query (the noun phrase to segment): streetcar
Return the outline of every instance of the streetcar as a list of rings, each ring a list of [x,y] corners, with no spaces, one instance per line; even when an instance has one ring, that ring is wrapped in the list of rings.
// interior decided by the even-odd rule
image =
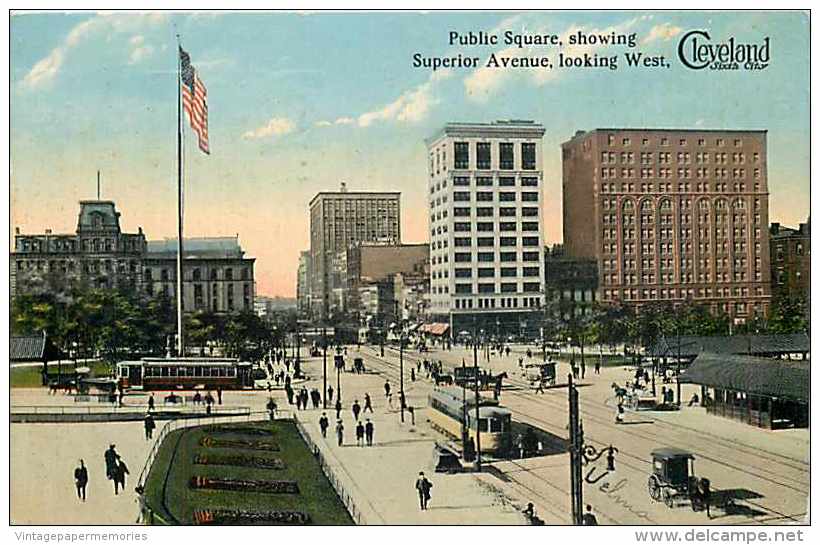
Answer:
[[[436,388],[429,394],[429,420],[434,428],[456,440],[461,441],[466,415],[466,424],[470,438],[475,442],[476,430],[476,401],[474,393],[465,391],[460,387],[449,386]],[[479,417],[478,426],[480,433],[481,452],[503,457],[511,448],[512,440],[511,411],[492,399],[480,397],[478,408]]]
[[[135,389],[140,390],[209,390],[213,389],[232,390],[252,388],[254,383],[251,372],[252,364],[231,358],[144,358],[134,361],[124,361],[117,364],[118,385],[123,390]]]

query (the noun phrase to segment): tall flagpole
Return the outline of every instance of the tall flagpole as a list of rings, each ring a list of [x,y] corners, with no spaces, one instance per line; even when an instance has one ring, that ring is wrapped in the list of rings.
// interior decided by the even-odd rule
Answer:
[[[177,264],[177,353],[178,357],[184,357],[183,318],[183,195],[183,130],[181,89],[182,81],[179,37],[177,33],[178,49],[177,53],[178,63],[178,80],[177,84],[178,98],[177,150],[178,170],[178,241]]]

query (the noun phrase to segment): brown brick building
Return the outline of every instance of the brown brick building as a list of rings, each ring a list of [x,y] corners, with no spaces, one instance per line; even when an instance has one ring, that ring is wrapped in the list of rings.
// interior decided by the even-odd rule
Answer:
[[[767,315],[771,298],[769,248],[766,131],[635,129],[582,130],[562,145],[564,246],[568,258],[593,258],[598,264],[599,292],[602,302],[621,302],[638,305],[658,301],[680,302],[686,300],[707,304],[715,312],[724,312],[740,322],[757,314]]]
[[[811,267],[811,258],[810,247],[811,243],[810,222],[800,224],[798,229],[782,226],[778,223],[772,223],[770,229],[771,253],[771,280],[774,297],[801,297],[808,301],[810,293]]]

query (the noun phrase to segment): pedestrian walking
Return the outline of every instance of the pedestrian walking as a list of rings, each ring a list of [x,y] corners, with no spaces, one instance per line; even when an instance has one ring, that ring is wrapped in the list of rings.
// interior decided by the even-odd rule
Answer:
[[[415,483],[415,487],[419,496],[420,506],[421,510],[426,510],[431,496],[430,491],[433,486],[431,482],[426,477],[423,472],[419,472],[419,476]]]
[[[601,363],[600,359],[595,362],[595,366],[594,370],[595,374],[600,374],[601,367]]]
[[[367,419],[365,426],[365,433],[366,441],[368,446],[373,446],[374,426],[370,419]]]
[[[592,505],[586,505],[586,513],[583,514],[582,519],[582,525],[589,526],[593,526],[598,525],[597,519],[592,512]]]
[[[329,426],[329,421],[324,411],[319,419],[319,424],[321,432],[323,438],[327,438],[327,430]]]
[[[391,410],[394,408],[393,405],[393,398],[392,393],[388,393],[387,395],[388,405]]]
[[[217,389],[217,396],[218,404],[221,405],[222,405],[222,389],[221,387]]]
[[[125,492],[126,480],[126,475],[130,473],[124,461],[117,455],[117,462],[115,472],[114,481],[114,485],[115,495],[118,495],[118,485]]]
[[[155,401],[154,394],[152,393],[149,398],[148,403],[148,409],[149,411],[153,411],[155,407]]]
[[[415,425],[415,411],[413,406],[408,406],[407,409],[410,415],[411,419],[411,425]]]
[[[365,426],[359,421],[358,421],[355,432],[356,432],[357,446],[364,446]]]
[[[293,402],[294,392],[290,384],[286,384],[285,389],[289,405],[293,405]]]
[[[389,381],[386,381],[384,385],[385,397],[388,398],[389,398],[391,391],[391,387]]]
[[[620,424],[623,423],[624,413],[624,407],[622,402],[618,402],[616,412],[616,424]]]
[[[337,399],[335,406],[337,420],[339,420],[341,416],[342,405],[341,404],[340,400]]]
[[[343,444],[344,432],[344,427],[343,423],[341,419],[337,420],[336,431],[337,436],[338,446],[342,446]]]
[[[706,508],[708,518],[711,519],[710,507],[711,501],[711,493],[710,482],[708,478],[702,478],[700,483],[701,487],[701,491],[705,508]]]
[[[149,412],[146,416],[144,421],[145,435],[146,440],[152,439],[153,430],[155,429],[156,425],[153,417]]]
[[[118,455],[115,449],[115,445],[110,443],[109,449],[105,450],[104,457],[106,468],[106,478],[113,481],[116,470],[116,467]]]
[[[537,386],[534,393],[538,394],[539,393],[543,394],[544,392],[544,381],[545,380],[541,379],[537,382]]]
[[[584,359],[583,361],[582,359],[580,368],[581,372],[581,377],[582,379],[585,378],[586,366]]]
[[[365,412],[369,409],[372,414],[373,412],[372,401],[370,396],[369,393],[365,393],[364,399],[365,401],[363,412]]]
[[[334,390],[332,386],[328,386],[327,391],[327,396],[328,402],[332,403],[333,402],[333,398]]]
[[[358,401],[358,399],[356,399],[351,407],[354,418],[354,420],[358,421],[360,412],[361,412],[361,407]]]
[[[88,481],[88,472],[83,460],[79,459],[80,464],[74,471],[74,479],[78,497],[82,502],[86,502],[86,488]]]
[[[269,417],[272,422],[275,418],[277,408],[277,404],[274,401],[272,397],[270,397],[268,403],[267,401],[266,407],[269,413]]]

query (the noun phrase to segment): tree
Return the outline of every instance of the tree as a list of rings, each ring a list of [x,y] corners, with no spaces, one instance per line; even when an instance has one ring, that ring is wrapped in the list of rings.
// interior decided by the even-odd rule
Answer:
[[[790,296],[784,296],[778,298],[772,308],[768,323],[768,328],[771,333],[779,333],[783,334],[804,332],[808,333],[809,329],[809,324],[806,318],[806,302],[802,297]]]

